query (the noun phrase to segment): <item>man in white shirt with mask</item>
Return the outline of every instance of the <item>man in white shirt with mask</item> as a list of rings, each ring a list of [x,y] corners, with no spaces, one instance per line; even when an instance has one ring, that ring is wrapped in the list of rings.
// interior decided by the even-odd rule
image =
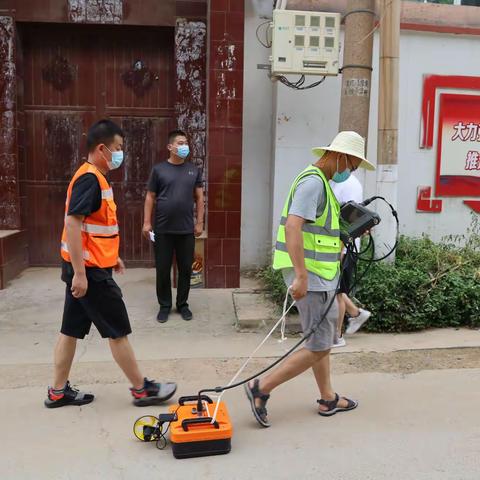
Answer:
[[[345,249],[342,254],[342,265],[343,273],[337,297],[339,313],[337,328],[337,335],[333,347],[341,347],[346,345],[346,342],[342,335],[343,323],[346,312],[350,318],[345,334],[353,334],[357,332],[368,319],[372,313],[356,306],[348,296],[353,279],[353,275],[355,268],[355,262],[349,257],[345,257]],[[363,188],[359,181],[352,173],[346,180],[340,183],[330,181],[331,187],[340,205],[352,201],[359,203],[363,201]],[[360,239],[355,239],[357,251],[360,251]]]

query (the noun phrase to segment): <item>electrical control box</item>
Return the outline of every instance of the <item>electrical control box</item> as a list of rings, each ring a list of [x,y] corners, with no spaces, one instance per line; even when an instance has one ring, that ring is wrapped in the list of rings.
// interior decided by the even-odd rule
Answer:
[[[287,74],[339,75],[339,57],[340,43],[339,38],[341,17],[339,13],[334,13],[307,11],[281,10],[273,10],[272,43],[272,75]]]

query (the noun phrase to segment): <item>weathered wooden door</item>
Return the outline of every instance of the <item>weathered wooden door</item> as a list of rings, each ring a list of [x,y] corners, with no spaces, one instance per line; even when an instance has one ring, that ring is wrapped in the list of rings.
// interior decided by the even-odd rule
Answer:
[[[24,25],[20,30],[23,55],[23,87],[19,92],[23,97],[25,129],[24,145],[26,162],[24,178],[27,201],[27,221],[31,265],[55,265],[59,263],[59,241],[62,227],[66,188],[73,173],[86,158],[85,139],[87,128],[95,121],[108,116],[119,123],[126,133],[124,167],[110,174],[118,207],[121,236],[121,256],[131,265],[152,265],[151,247],[141,236],[143,201],[145,186],[152,165],[166,156],[166,135],[174,125],[174,115],[173,28],[147,28],[149,27],[44,25]]]

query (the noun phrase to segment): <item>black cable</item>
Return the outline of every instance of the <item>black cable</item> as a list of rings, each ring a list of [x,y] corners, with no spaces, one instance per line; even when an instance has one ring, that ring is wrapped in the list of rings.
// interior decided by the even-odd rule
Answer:
[[[391,256],[398,246],[399,240],[399,236],[400,228],[398,214],[394,208],[384,197],[380,196],[373,196],[362,202],[361,201],[361,205],[365,206],[369,205],[372,201],[381,200],[385,202],[389,207],[391,211],[392,215],[396,221],[397,231],[396,240],[394,245],[389,252],[382,257],[369,259],[368,261],[375,262],[380,262]],[[374,241],[372,247],[374,251]]]
[[[256,33],[256,37],[260,44],[266,48],[271,48],[272,45],[268,43],[268,38],[267,33],[265,33],[266,43],[265,43],[260,39],[259,35],[259,31],[261,27],[267,24],[269,24],[272,22],[269,20],[267,21],[262,23],[257,26]],[[265,31],[268,32],[268,29]]]
[[[354,277],[354,281],[348,290],[347,295],[349,295],[352,291],[363,279],[366,275],[370,269],[374,262],[374,255],[375,249],[373,239],[370,233],[369,236],[369,242],[367,248],[362,252],[364,253],[368,251],[371,247],[372,254],[370,259],[365,259],[360,256],[360,253],[357,253],[353,259],[355,267]],[[358,264],[356,260],[362,260],[368,263],[365,269],[362,274],[359,278],[357,277],[358,271]],[[348,249],[347,252],[348,254]]]
[[[161,450],[165,449],[167,445],[167,440],[166,435],[170,429],[171,423],[172,422],[168,422],[168,425],[164,433],[163,430],[163,426],[164,425],[160,426],[159,438],[158,438],[156,443],[156,447]],[[160,447],[160,442],[162,442]]]
[[[369,9],[355,9],[357,10],[352,10],[344,14],[341,20],[341,22],[345,22],[344,21],[349,15],[357,13],[367,13],[371,14],[375,16],[376,14],[377,13],[373,10]]]
[[[391,256],[398,246],[399,240],[399,223],[398,214],[394,208],[384,197],[378,196],[373,196],[360,203],[365,206],[376,200],[382,200],[388,205],[394,218],[395,218],[397,226],[397,232],[395,244],[385,255],[379,258],[375,259],[375,243],[370,232],[368,233],[369,239],[368,243],[365,249],[360,252],[354,253],[355,258],[352,259],[355,263],[355,274],[354,281],[350,287],[348,293],[349,294],[365,277],[374,263],[382,261]],[[367,265],[358,279],[357,275],[357,265],[356,260],[367,262]],[[362,257],[369,251],[371,251],[370,259]]]
[[[343,70],[351,68],[362,69],[366,69],[370,71],[373,71],[373,67],[367,65],[353,64],[348,64],[343,66],[339,69],[339,73],[343,73]]]
[[[370,250],[371,247],[373,243],[373,238],[371,234],[368,235],[369,239],[368,243],[364,250],[362,250],[359,252],[357,252],[358,257],[359,256],[363,255]]]
[[[305,82],[306,76],[302,74],[297,82],[293,84],[297,88],[302,87]]]
[[[170,425],[170,422],[168,427],[164,434],[161,426],[159,430],[159,437],[156,442],[156,448],[160,450],[162,450],[166,448],[167,444],[166,434]]]
[[[161,450],[165,449],[167,445],[167,440],[166,435],[168,432],[170,428],[172,422],[170,421],[164,433],[163,430],[163,423],[159,425],[159,437],[156,442],[156,447]],[[174,417],[177,418],[177,413],[181,405],[179,405],[173,413]]]
[[[284,75],[275,76],[281,83],[290,88],[297,90],[307,90],[316,87],[321,84],[326,80],[326,76],[323,76],[319,81],[303,86],[305,82],[305,75],[301,75],[297,82],[292,82],[288,80]]]

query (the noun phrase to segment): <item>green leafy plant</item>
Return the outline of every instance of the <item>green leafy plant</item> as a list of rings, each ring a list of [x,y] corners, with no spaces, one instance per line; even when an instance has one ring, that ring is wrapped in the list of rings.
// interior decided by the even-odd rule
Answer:
[[[267,290],[267,294],[269,298],[279,305],[283,305],[287,289],[285,284],[283,278],[281,271],[275,270],[269,266],[262,269],[258,271],[258,278],[262,280]]]
[[[440,243],[436,243],[426,237],[414,238],[401,237],[397,250],[395,263],[378,262],[372,265],[358,286],[354,296],[372,312],[372,316],[363,329],[371,332],[403,332],[442,327],[480,327],[480,222],[476,215],[465,236],[450,236]],[[273,271],[269,266],[259,274],[273,300],[282,304],[286,290],[281,273]],[[359,262],[358,277],[362,275],[367,266],[367,262]]]

